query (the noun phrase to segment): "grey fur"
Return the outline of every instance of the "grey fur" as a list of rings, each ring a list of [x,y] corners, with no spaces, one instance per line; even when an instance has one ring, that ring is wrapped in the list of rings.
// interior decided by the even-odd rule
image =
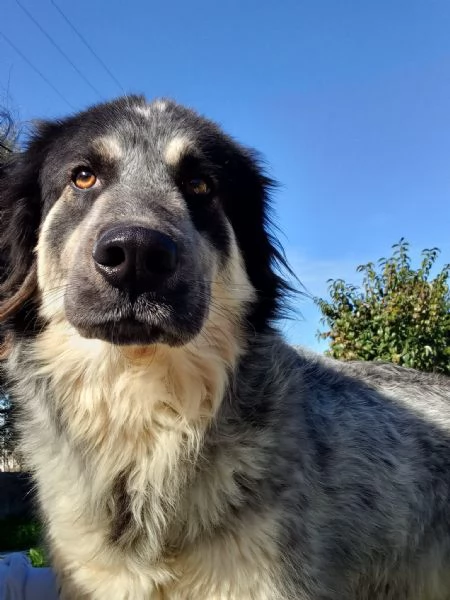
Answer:
[[[104,549],[109,560],[156,568],[199,551],[206,564],[216,539],[230,540],[229,552],[253,567],[246,590],[242,574],[222,585],[220,563],[227,564],[227,543],[218,559],[219,566],[206,574],[201,587],[172,593],[159,582],[148,597],[126,589],[127,599],[202,600],[450,600],[450,381],[444,377],[423,374],[386,364],[340,363],[289,347],[271,327],[254,332],[244,329],[246,338],[242,353],[234,366],[218,411],[201,437],[198,452],[185,444],[177,457],[180,477],[166,481],[164,495],[150,485],[141,499],[140,522],[133,507],[132,466],[113,480],[105,496],[94,496],[94,481],[100,474],[92,459],[96,452],[80,434],[75,443],[61,413],[50,375],[42,370],[43,358],[36,354],[35,338],[18,337],[6,369],[24,413],[24,446],[29,465],[34,470],[44,516],[51,524],[53,517],[48,508],[57,492],[50,487],[51,471],[62,461],[79,475],[72,491],[58,490],[65,503],[72,502],[73,526],[80,517],[94,524],[105,523]],[[50,530],[49,539],[66,598],[109,598],[95,583],[76,584],[73,570],[55,542],[60,532]],[[250,524],[263,528],[265,516],[274,524],[266,539],[276,547],[269,561],[261,545],[255,545],[261,557],[240,556],[231,540],[259,535]],[[195,580],[187,565],[179,577]],[[267,577],[268,582],[262,593],[257,582]],[[53,464],[43,465],[40,457],[51,456]],[[133,408],[125,403],[124,415]],[[152,217],[165,221],[156,211]],[[229,252],[210,248],[211,253]],[[86,561],[97,559],[86,553]]]
[[[186,481],[181,504],[173,514],[170,533],[165,541],[166,549],[197,542],[187,535],[186,512],[195,512],[195,492],[224,461],[241,462],[239,456],[243,449],[256,449],[264,455],[263,476],[253,479],[244,472],[234,474],[242,494],[238,505],[230,504],[218,523],[204,523],[204,530],[195,532],[198,537],[226,529],[231,531],[252,514],[273,509],[280,515],[281,527],[278,540],[282,574],[279,593],[273,600],[374,600],[449,599],[450,568],[450,430],[450,383],[447,378],[423,374],[386,364],[340,363],[289,348],[275,335],[254,342],[236,372],[216,421],[205,439],[201,459]],[[21,394],[30,402],[39,402],[46,433],[28,430],[36,445],[49,443],[56,432],[45,413],[48,407],[42,382],[28,376],[33,366],[17,355],[11,366],[16,374],[20,373]],[[126,552],[139,535],[126,518],[121,547]],[[123,506],[118,497],[111,497],[118,518],[124,519]],[[28,390],[23,390],[23,380],[28,379]]]

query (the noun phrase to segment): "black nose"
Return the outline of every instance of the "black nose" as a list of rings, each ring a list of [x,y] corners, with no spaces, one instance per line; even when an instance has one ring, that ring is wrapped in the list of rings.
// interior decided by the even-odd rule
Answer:
[[[120,226],[108,230],[101,235],[94,246],[93,255],[96,268],[111,285],[119,289],[136,292],[152,291],[157,289],[175,272],[177,264],[177,246],[171,238],[161,232],[140,226]]]

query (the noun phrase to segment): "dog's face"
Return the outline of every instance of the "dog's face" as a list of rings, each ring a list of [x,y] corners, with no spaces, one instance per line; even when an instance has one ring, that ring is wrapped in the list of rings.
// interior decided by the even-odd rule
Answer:
[[[9,277],[3,285],[5,296],[19,295],[29,271],[37,268],[37,297],[40,315],[45,321],[66,320],[83,336],[121,345],[164,343],[170,345],[185,344],[201,332],[210,312],[228,310],[230,319],[251,323],[252,328],[264,328],[274,315],[283,282],[273,271],[273,259],[281,259],[266,231],[266,191],[270,182],[262,175],[252,154],[236,144],[214,125],[193,112],[171,102],[158,101],[148,105],[142,98],[130,97],[96,107],[59,123],[44,124],[24,153],[4,168],[0,185],[2,220],[2,244],[9,263]]]
[[[51,319],[59,309],[83,336],[98,338],[119,344],[164,342],[173,345],[183,344],[201,330],[211,301],[211,285],[230,256],[233,235],[220,201],[221,175],[200,126],[190,114],[172,105],[159,103],[149,106],[130,104],[110,116],[89,113],[80,118],[80,126],[55,145],[46,158],[40,176],[44,200],[44,214],[37,248],[39,285],[43,293],[42,313]]]

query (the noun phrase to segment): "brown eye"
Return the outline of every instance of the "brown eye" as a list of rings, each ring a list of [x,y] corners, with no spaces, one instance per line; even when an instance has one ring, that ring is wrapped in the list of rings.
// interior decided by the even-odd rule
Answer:
[[[80,189],[85,190],[93,187],[97,180],[95,174],[88,170],[83,168],[84,169],[79,169],[73,173],[72,180],[75,186]]]
[[[193,178],[187,181],[186,181],[184,185],[186,193],[190,195],[198,196],[202,196],[209,195],[212,190],[211,186],[208,181],[202,178]]]

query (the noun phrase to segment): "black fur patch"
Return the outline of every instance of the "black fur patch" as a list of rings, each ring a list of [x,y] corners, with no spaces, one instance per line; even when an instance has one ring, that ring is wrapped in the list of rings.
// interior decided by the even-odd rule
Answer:
[[[109,499],[111,523],[110,540],[113,545],[130,545],[136,538],[136,525],[133,521],[130,506],[130,499],[126,487],[127,475],[122,475],[116,479]]]

